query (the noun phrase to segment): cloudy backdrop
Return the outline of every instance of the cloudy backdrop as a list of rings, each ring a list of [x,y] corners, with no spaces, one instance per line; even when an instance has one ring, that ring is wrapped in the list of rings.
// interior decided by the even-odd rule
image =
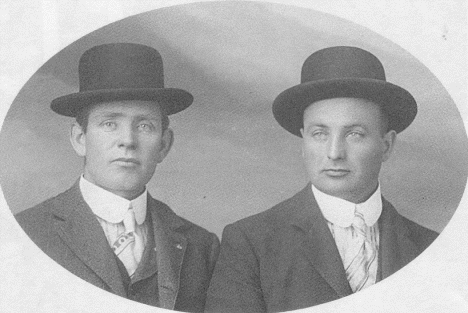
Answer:
[[[48,108],[52,98],[78,91],[77,65],[80,56],[88,47],[107,42],[133,42],[147,44],[159,50],[164,58],[167,86],[183,88],[195,95],[195,102],[190,108],[170,118],[177,137],[173,149],[148,186],[153,195],[169,204],[177,213],[220,235],[224,226],[238,219],[264,210],[297,192],[308,182],[300,154],[300,140],[283,130],[272,117],[271,104],[276,95],[299,82],[302,63],[313,51],[333,45],[353,45],[369,50],[381,59],[386,69],[388,80],[409,90],[419,103],[419,113],[414,123],[400,135],[395,155],[384,167],[381,179],[384,193],[403,215],[435,230],[444,230],[437,240],[419,257],[393,276],[360,293],[314,308],[313,312],[361,312],[364,306],[368,312],[466,312],[468,308],[468,228],[468,195],[464,195],[458,208],[467,177],[466,135],[462,125],[468,126],[466,46],[467,4],[464,0],[409,1],[405,0],[270,0],[297,5],[296,7],[263,2],[217,1],[194,3],[153,10],[163,6],[192,2],[188,0],[2,0],[0,5],[0,122],[3,126],[0,135],[0,278],[0,312],[154,312],[159,310],[118,297],[88,284],[56,264],[30,241],[10,214],[28,208],[68,188],[81,174],[82,160],[75,155],[68,141],[68,130],[72,119],[57,115]],[[409,53],[376,32],[384,35],[417,55],[424,65]],[[425,65],[443,82],[443,86]],[[448,89],[458,109],[444,87]]]
[[[239,219],[264,210],[299,191],[307,182],[307,175],[301,159],[301,141],[282,129],[273,118],[271,111],[272,100],[283,90],[299,83],[301,66],[310,54],[322,48],[337,45],[352,45],[371,51],[383,62],[388,80],[409,90],[418,102],[419,112],[415,122],[400,135],[394,156],[385,164],[381,178],[384,193],[402,214],[439,232],[446,225],[461,199],[467,176],[467,142],[460,115],[449,95],[433,74],[416,59],[395,44],[368,29],[330,15],[289,6],[250,2],[238,3],[230,2],[224,3],[214,2],[171,7],[136,15],[101,28],[69,45],[45,63],[22,88],[7,114],[0,137],[2,165],[0,169],[2,188],[12,211],[20,212],[70,187],[81,173],[82,160],[74,154],[68,139],[69,127],[73,119],[57,115],[48,108],[53,98],[78,91],[77,61],[84,51],[95,45],[112,42],[131,42],[145,44],[156,48],[164,58],[166,86],[182,88],[192,93],[195,100],[190,108],[170,118],[175,134],[175,143],[169,155],[157,170],[148,187],[155,197],[167,203],[179,214],[220,235],[224,226]]]

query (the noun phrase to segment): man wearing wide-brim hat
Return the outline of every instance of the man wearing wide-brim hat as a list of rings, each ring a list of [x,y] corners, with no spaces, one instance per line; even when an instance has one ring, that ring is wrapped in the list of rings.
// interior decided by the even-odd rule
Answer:
[[[158,164],[163,161],[170,149],[173,141],[173,133],[169,126],[169,115],[177,113],[191,105],[193,98],[191,94],[181,89],[164,87],[163,62],[158,51],[148,46],[128,43],[116,43],[96,46],[86,51],[79,60],[80,91],[54,99],[51,104],[52,110],[59,114],[75,118],[70,134],[70,140],[76,153],[84,158],[83,174],[70,189],[30,209],[16,215],[17,220],[34,242],[55,261],[77,276],[96,286],[120,296],[146,304],[169,309],[192,312],[201,312],[204,308],[206,293],[219,249],[219,240],[214,234],[178,216],[165,204],[151,197],[145,186],[152,177]]]
[[[207,312],[279,312],[309,307],[344,297],[368,287],[396,272],[415,258],[437,237],[437,233],[402,217],[381,194],[379,174],[382,163],[391,156],[397,135],[411,124],[417,113],[417,105],[411,94],[403,88],[386,81],[383,65],[372,53],[356,47],[333,47],[320,50],[309,56],[302,67],[301,83],[282,92],[273,102],[273,114],[278,123],[290,133],[302,138],[302,154],[311,182],[300,192],[270,209],[227,226],[223,233],[221,250],[208,293]]]

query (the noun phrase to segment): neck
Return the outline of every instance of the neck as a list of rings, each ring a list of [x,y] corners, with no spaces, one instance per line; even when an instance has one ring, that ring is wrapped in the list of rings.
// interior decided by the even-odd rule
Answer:
[[[363,203],[367,201],[375,192],[377,189],[379,185],[378,182],[377,182],[374,187],[368,190],[364,191],[358,195],[350,195],[352,196],[348,199],[344,199],[346,200],[356,204]]]
[[[144,190],[138,191],[130,191],[124,190],[126,191],[117,190],[113,190],[107,189],[101,186],[100,186],[101,188],[106,189],[106,190],[130,201],[137,198],[138,197],[145,191],[145,188],[142,189]]]
[[[86,172],[83,175],[84,179],[88,181],[88,182],[105,190],[130,201],[137,198],[138,197],[144,193],[146,189],[146,186],[142,186],[141,188],[133,190],[127,190],[113,189],[98,183],[94,180],[87,177]]]
[[[321,190],[314,185],[314,186],[322,192],[331,196],[342,199],[355,204],[358,204],[366,202],[375,192],[378,188],[379,186],[378,180],[373,187],[365,190],[359,190],[358,192],[340,193],[330,193],[326,191]]]

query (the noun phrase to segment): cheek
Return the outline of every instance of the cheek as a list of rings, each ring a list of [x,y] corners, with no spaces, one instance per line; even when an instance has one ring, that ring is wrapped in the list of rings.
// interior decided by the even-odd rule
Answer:
[[[309,167],[309,170],[313,170],[317,166],[313,166],[320,164],[324,158],[324,152],[323,152],[315,146],[308,145],[304,145],[303,147],[302,154],[305,164]]]
[[[382,151],[378,149],[368,149],[368,150],[357,152],[355,161],[363,173],[365,173],[368,175],[373,175],[379,172],[382,164],[382,157],[383,159]]]
[[[326,154],[326,150],[323,144],[309,142],[303,144],[303,150],[305,157],[309,157],[314,158],[322,156]]]
[[[100,139],[94,139],[96,140],[88,141],[86,147],[87,151],[87,155],[101,156],[101,157],[105,155],[107,148],[108,144],[109,145],[108,141]]]
[[[143,156],[147,163],[153,165],[153,163],[157,163],[158,158],[161,148],[161,144],[160,140],[144,140],[146,141],[141,141],[141,148]]]

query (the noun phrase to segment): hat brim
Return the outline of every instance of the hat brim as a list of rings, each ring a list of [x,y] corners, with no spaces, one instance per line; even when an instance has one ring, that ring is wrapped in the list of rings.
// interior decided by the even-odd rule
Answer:
[[[184,90],[175,88],[137,88],[135,89],[122,89],[100,90],[74,93],[54,99],[51,103],[51,109],[55,112],[62,115],[72,117],[76,117],[79,112],[86,106],[102,102],[130,100],[154,101],[161,104],[161,109],[168,115],[177,113],[185,109],[191,105],[193,101],[193,96],[188,92]]]
[[[303,114],[305,109],[311,104],[317,101],[334,98],[345,97],[360,98],[369,100],[381,106],[382,110],[386,113],[389,119],[389,128],[394,130],[398,133],[402,131],[410,125],[414,119],[417,113],[417,105],[413,96],[406,90],[396,85],[380,80],[368,79],[344,78],[346,79],[320,80],[299,84],[284,91],[274,100],[273,107],[273,114],[278,123],[289,132],[297,136],[302,137],[300,131],[303,126]]]

